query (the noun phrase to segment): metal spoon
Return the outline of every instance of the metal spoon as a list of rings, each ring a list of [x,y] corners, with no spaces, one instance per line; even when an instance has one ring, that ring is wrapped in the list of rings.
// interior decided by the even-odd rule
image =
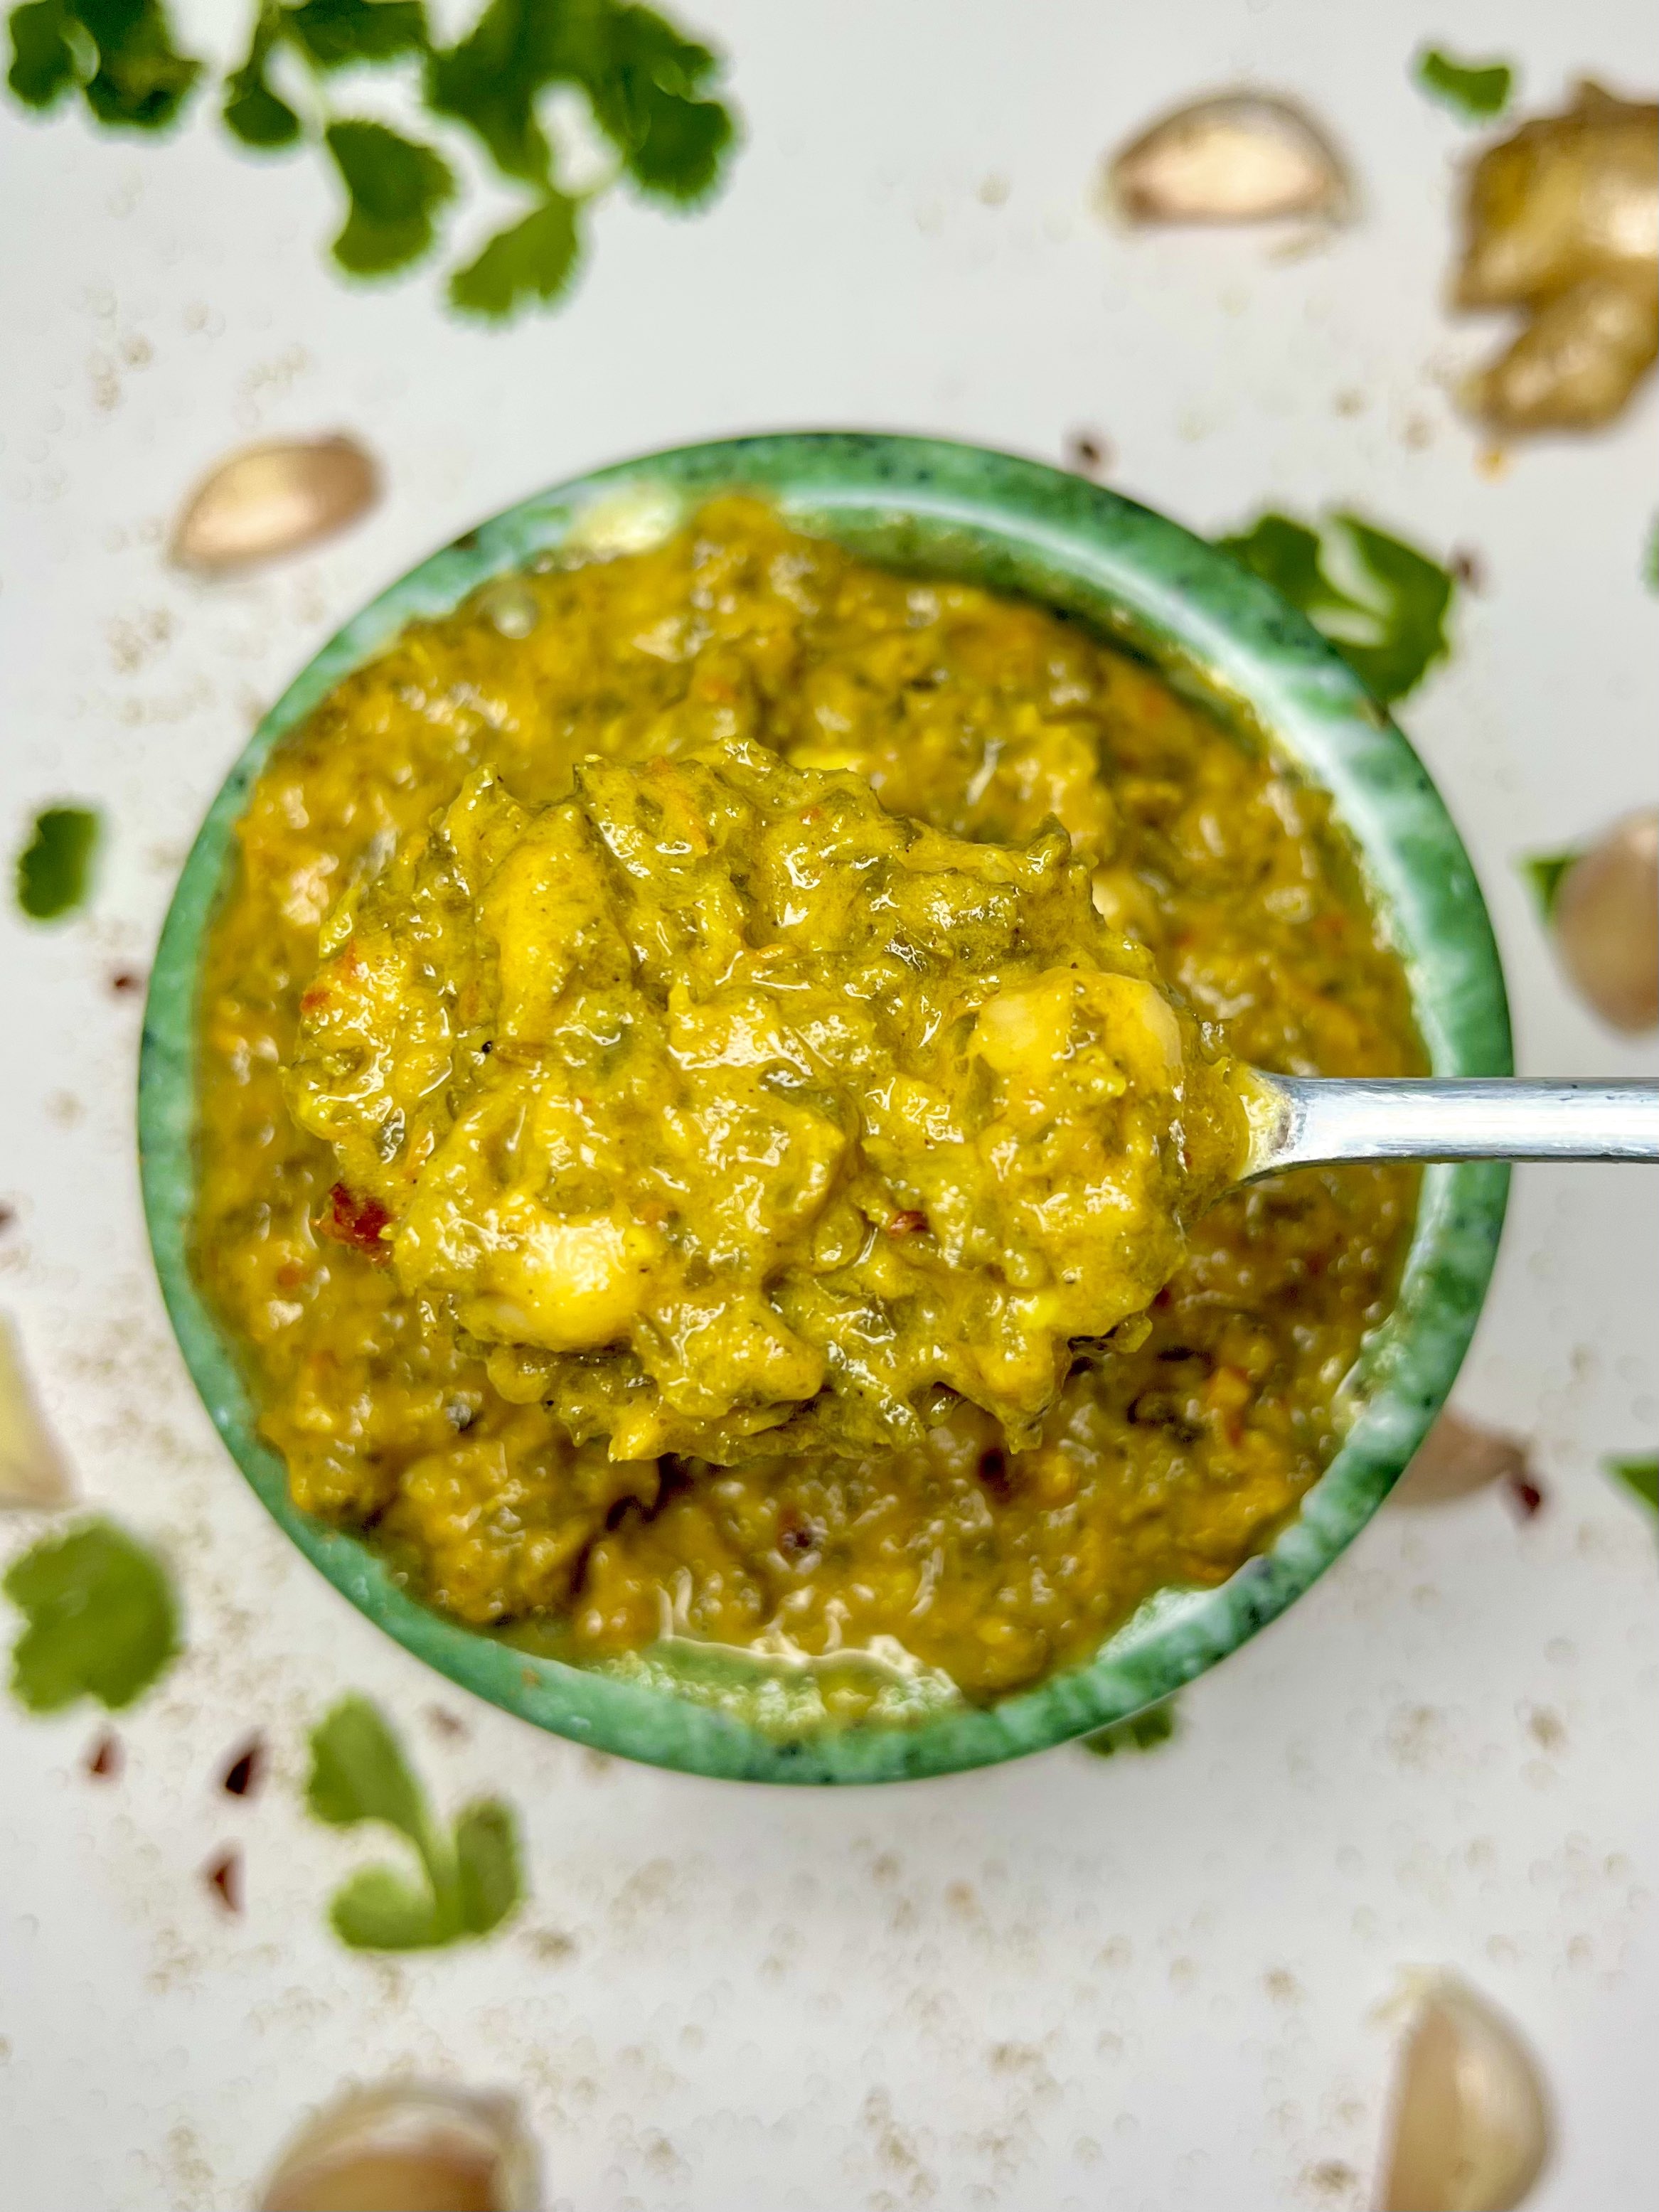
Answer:
[[[1241,1085],[1252,1132],[1243,1181],[1301,1164],[1351,1160],[1613,1160],[1659,1163],[1659,1081],[1645,1079],[1294,1079],[1252,1069]]]

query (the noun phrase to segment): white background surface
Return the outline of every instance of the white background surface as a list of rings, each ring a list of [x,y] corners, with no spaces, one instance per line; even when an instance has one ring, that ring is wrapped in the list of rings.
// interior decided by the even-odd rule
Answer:
[[[1429,1516],[1389,1510],[1293,1613],[1184,1697],[1182,1734],[1157,1754],[1100,1762],[1072,1749],[983,1774],[875,1792],[793,1794],[702,1783],[602,1760],[465,1699],[372,1631],[285,1546],[218,1448],[169,1339],[146,1256],[134,1174],[131,1092],[139,1006],[107,979],[147,957],[188,839],[257,713],[345,616],[437,543],[538,485],[630,451],[750,428],[830,423],[938,430],[1054,459],[1079,427],[1111,441],[1110,481],[1207,531],[1276,503],[1352,503],[1431,546],[1477,550],[1487,587],[1461,605],[1455,657],[1406,714],[1471,844],[1504,945],[1526,1070],[1643,1073],[1656,1057],[1602,1033],[1559,981],[1512,866],[1652,794],[1656,606],[1638,574],[1655,502],[1655,392],[1607,438],[1530,449],[1490,473],[1444,383],[1498,334],[1443,315],[1453,168],[1471,136],[1407,79],[1420,35],[1519,60],[1527,105],[1553,106],[1580,68],[1651,92],[1659,46],[1637,0],[1370,8],[1331,0],[1164,5],[697,0],[685,17],[727,45],[749,141],[719,206],[691,223],[609,204],[574,304],[500,336],[446,320],[428,274],[384,293],[346,290],[319,253],[337,216],[319,165],[240,160],[204,116],[164,148],[0,113],[0,289],[8,330],[0,421],[0,830],[9,852],[45,800],[95,801],[112,830],[91,913],[51,933],[3,913],[4,1054],[0,1284],[86,1492],[169,1547],[189,1609],[189,1656],[128,1721],[121,1779],[89,1780],[90,1712],[38,1723],[0,1702],[0,2199],[31,2211],[240,2206],[295,2118],[345,2079],[410,2067],[519,2091],[544,2145],[550,2204],[594,2212],[938,2206],[1240,2211],[1365,2201],[1380,2136],[1392,2031],[1373,2016],[1407,1965],[1456,1966],[1524,2025],[1559,2100],[1560,2147],[1540,2212],[1620,2212],[1653,2192],[1659,1661],[1653,1530],[1596,1465],[1659,1427],[1659,1190],[1638,1170],[1525,1171],[1462,1402],[1534,1437],[1548,1507],[1522,1528],[1494,1495]],[[534,1898],[518,1925],[489,1945],[394,1966],[343,1954],[323,1926],[326,1895],[369,1844],[310,1826],[298,1807],[305,1728],[346,1686],[382,1696],[441,1802],[500,1787],[521,1809]],[[1166,102],[1243,76],[1306,95],[1351,149],[1366,198],[1364,225],[1302,259],[1258,235],[1118,236],[1090,208],[1099,155]],[[197,586],[162,566],[162,532],[202,468],[251,434],[354,428],[385,457],[390,494],[368,524],[316,556],[234,586]],[[220,1793],[223,1765],[257,1727],[277,1771],[250,1802]],[[246,1911],[228,1918],[199,1873],[229,1843],[246,1851]],[[228,44],[221,8],[183,16]]]

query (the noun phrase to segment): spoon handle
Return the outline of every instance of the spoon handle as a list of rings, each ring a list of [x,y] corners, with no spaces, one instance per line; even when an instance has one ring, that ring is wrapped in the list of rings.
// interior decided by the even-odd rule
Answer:
[[[1294,1165],[1348,1160],[1610,1160],[1659,1163],[1659,1081],[1646,1079],[1564,1080],[1516,1079],[1310,1079],[1265,1075],[1257,1071],[1253,1077],[1252,1136],[1246,1179]]]

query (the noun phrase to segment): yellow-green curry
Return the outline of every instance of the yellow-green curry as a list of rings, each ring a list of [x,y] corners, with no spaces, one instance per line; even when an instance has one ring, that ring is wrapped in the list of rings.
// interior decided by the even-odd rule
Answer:
[[[1407,1171],[1310,1170],[1222,1196],[1243,1147],[1228,1055],[1290,1073],[1386,1073],[1419,1065],[1404,980],[1365,906],[1323,802],[1075,623],[965,586],[892,574],[791,531],[757,501],[724,499],[653,550],[565,561],[492,586],[348,678],[270,758],[240,826],[241,864],[210,943],[204,1008],[198,1267],[248,1352],[263,1417],[303,1508],[376,1533],[429,1600],[471,1623],[521,1628],[584,1660],[635,1652],[665,1634],[805,1652],[898,1649],[982,1698],[1079,1657],[1157,1588],[1221,1580],[1280,1526],[1340,1438],[1342,1380],[1389,1303],[1414,1202]]]

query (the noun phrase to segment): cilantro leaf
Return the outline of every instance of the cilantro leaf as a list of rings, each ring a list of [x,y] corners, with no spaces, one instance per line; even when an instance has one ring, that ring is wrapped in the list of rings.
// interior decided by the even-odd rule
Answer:
[[[383,1864],[357,1870],[337,1893],[330,1907],[330,1921],[343,1941],[353,1948],[379,1950],[436,1947],[489,1933],[516,1907],[523,1893],[513,1814],[499,1801],[484,1801],[464,1810],[451,1837],[441,1832],[391,1729],[374,1705],[359,1696],[348,1696],[313,1729],[307,1803],[313,1815],[337,1827],[375,1820],[407,1838],[417,1852],[423,1881]]]
[[[73,11],[97,48],[98,67],[84,88],[87,102],[99,120],[112,126],[155,131],[167,127],[176,118],[201,72],[202,63],[174,48],[170,23],[161,0],[73,0]]]
[[[1417,55],[1413,72],[1418,84],[1427,93],[1469,121],[1485,121],[1498,116],[1508,104],[1515,76],[1510,65],[1503,62],[1462,63],[1441,50],[1429,47]]]
[[[1275,588],[1318,627],[1384,706],[1407,696],[1449,648],[1444,625],[1455,588],[1452,574],[1416,549],[1348,512],[1333,516],[1330,527],[1340,534],[1359,572],[1359,597],[1338,586],[1324,565],[1328,543],[1306,525],[1270,511],[1243,532],[1220,537],[1216,544]]]
[[[1579,850],[1567,850],[1553,854],[1528,856],[1519,863],[1534,894],[1541,915],[1547,923],[1552,918],[1564,878],[1583,854]]]
[[[329,1906],[329,1921],[343,1943],[355,1949],[394,1951],[438,1947],[450,1939],[432,1890],[380,1864],[359,1869],[336,1893]]]
[[[1449,648],[1443,625],[1455,589],[1451,574],[1409,544],[1367,524],[1349,512],[1334,518],[1347,533],[1370,580],[1376,585],[1378,635],[1375,643],[1339,640],[1339,648],[1379,701],[1386,705],[1407,695]]]
[[[80,82],[82,75],[75,40],[76,26],[60,0],[31,0],[31,3],[15,8],[9,17],[13,57],[7,80],[10,90],[26,106],[40,110],[50,109]]]
[[[576,203],[556,191],[525,219],[491,237],[475,261],[452,275],[449,286],[450,301],[459,310],[489,319],[504,319],[533,298],[549,303],[571,282],[579,258],[580,243],[576,227]]]
[[[549,84],[572,73],[567,40],[562,35],[568,10],[540,5],[540,0],[492,0],[467,37],[448,50],[434,52],[427,68],[427,101],[434,111],[463,122],[476,133],[505,176],[544,185],[550,180],[550,149],[534,112],[536,96]]]
[[[36,921],[54,921],[69,915],[84,902],[90,886],[93,859],[100,825],[96,813],[82,807],[57,806],[45,809],[35,818],[31,839],[17,857],[15,872],[16,896],[23,913]]]
[[[167,1572],[155,1554],[118,1526],[100,1520],[42,1540],[10,1565],[1,1586],[29,1622],[14,1647],[11,1686],[19,1700],[33,1713],[52,1713],[88,1694],[113,1711],[132,1704],[159,1676],[179,1650],[177,1610]]]
[[[283,27],[325,73],[356,64],[376,64],[427,49],[428,39],[422,0],[302,0],[302,4],[283,9]]]
[[[683,37],[667,20],[641,5],[611,8],[596,16],[581,63],[580,79],[600,127],[617,147],[628,171],[644,191],[685,205],[704,198],[718,179],[721,161],[736,137],[732,117],[722,104],[701,94],[720,64],[713,50]]]
[[[315,1817],[331,1826],[348,1826],[376,1820],[406,1836],[425,1858],[431,1846],[432,1823],[423,1793],[408,1767],[397,1739],[378,1709],[362,1696],[348,1696],[337,1705],[311,1735],[312,1768],[307,1785],[307,1806]]]
[[[522,1897],[515,1826],[511,1810],[499,1801],[488,1800],[466,1808],[455,1820],[454,1838],[458,1878],[458,1907],[461,1930],[467,1935],[482,1936],[491,1931],[515,1910]]]
[[[1146,1751],[1156,1748],[1175,1737],[1178,1724],[1175,1700],[1168,1698],[1124,1721],[1092,1732],[1080,1739],[1081,1747],[1098,1757],[1109,1757],[1127,1750]]]
[[[1650,1508],[1659,1510],[1659,1455],[1650,1454],[1640,1456],[1608,1458],[1604,1463],[1607,1471]]]
[[[348,219],[331,249],[340,265],[353,274],[369,276],[391,273],[420,258],[434,243],[436,212],[455,195],[455,179],[447,163],[434,151],[375,122],[352,118],[329,125],[325,140],[351,198]]]
[[[272,90],[265,76],[266,64],[281,36],[281,26],[269,5],[264,5],[257,17],[248,53],[240,69],[227,77],[222,113],[226,127],[244,143],[257,149],[270,150],[293,144],[301,134],[301,120],[292,107]]]

